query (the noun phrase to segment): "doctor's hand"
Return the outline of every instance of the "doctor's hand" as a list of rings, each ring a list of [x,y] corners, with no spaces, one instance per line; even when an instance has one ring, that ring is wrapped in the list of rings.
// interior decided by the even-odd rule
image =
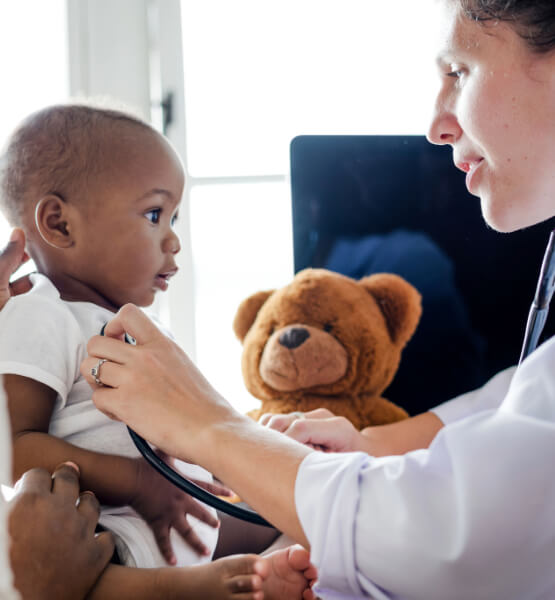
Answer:
[[[322,408],[305,413],[296,412],[280,415],[264,414],[259,420],[260,424],[279,431],[295,440],[318,450],[329,452],[342,452],[361,451],[376,457],[392,455],[400,455],[418,449],[427,448],[444,425],[432,411],[385,425],[367,427],[359,432],[346,418],[336,416],[329,410]]]
[[[192,516],[214,528],[219,527],[219,520],[200,503],[187,494],[176,487],[162,476],[142,458],[137,458],[138,470],[137,490],[131,502],[131,506],[142,516],[152,530],[161,553],[167,562],[173,566],[177,563],[170,539],[170,529],[174,528],[186,542],[190,546],[200,555],[208,555],[209,551],[197,534],[189,522],[187,516]],[[231,492],[223,486],[196,480],[191,480],[196,484],[214,494],[222,496],[230,496]],[[173,459],[161,452],[157,452],[160,458],[168,464],[172,464]]]
[[[367,451],[367,439],[344,417],[336,416],[325,407],[304,413],[296,412],[278,415],[265,414],[260,417],[259,424],[281,432],[293,439],[320,451],[332,452]]]
[[[52,475],[44,469],[34,469],[25,473],[16,486],[16,493],[10,503],[9,530],[11,539],[10,556],[15,585],[24,600],[79,600],[85,598],[107,565],[113,553],[114,546],[111,534],[107,532],[95,534],[99,513],[99,503],[91,492],[86,492],[80,495],[78,473],[73,467],[63,463]]]
[[[22,229],[14,229],[7,245],[0,253],[0,311],[12,295],[23,293],[30,290],[32,285],[28,277],[24,277],[11,284],[9,280],[11,276],[20,266],[26,262],[29,258],[25,251],[25,237]]]
[[[106,326],[104,336],[92,337],[87,346],[89,355],[81,364],[81,372],[93,388],[93,401],[97,407],[111,417],[123,421],[143,437],[168,454],[201,465],[209,452],[219,453],[209,441],[212,428],[218,423],[232,422],[236,419],[245,420],[211,386],[179,346],[162,333],[150,319],[136,306],[129,304],[124,306]],[[100,380],[104,386],[98,386],[91,375],[91,369],[99,364],[99,359],[108,359],[100,367]],[[121,340],[125,331],[135,339],[137,346],[126,344]]]

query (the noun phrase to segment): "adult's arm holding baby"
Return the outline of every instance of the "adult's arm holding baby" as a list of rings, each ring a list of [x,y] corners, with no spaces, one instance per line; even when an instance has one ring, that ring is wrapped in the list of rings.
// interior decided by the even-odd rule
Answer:
[[[110,533],[104,532],[98,535],[94,533],[99,513],[99,503],[91,493],[79,494],[79,480],[77,470],[64,463],[54,471],[53,475],[41,469],[35,469],[26,473],[18,484],[15,495],[10,504],[9,530],[11,538],[10,558],[16,586],[24,600],[74,600],[83,599],[104,570],[113,553],[113,541]]]
[[[173,456],[202,465],[235,490],[256,510],[263,511],[264,516],[279,529],[304,545],[308,544],[295,509],[295,484],[297,471],[302,461],[312,450],[273,431],[265,429],[233,409],[210,385],[181,349],[159,331],[157,327],[136,307],[126,304],[106,327],[105,335],[92,338],[88,346],[89,356],[82,364],[81,371],[94,388],[93,399],[98,408],[115,418],[122,420],[147,439]],[[107,387],[97,387],[91,377],[91,368],[97,364],[99,358],[107,358],[109,362],[103,364],[102,381]],[[137,346],[126,345],[119,339],[125,331],[137,339]]]
[[[205,508],[186,494],[178,490],[160,476],[141,458],[130,458],[94,452],[73,445],[47,433],[57,393],[45,385],[29,378],[8,374],[4,378],[12,429],[14,467],[14,480],[31,467],[41,467],[51,471],[60,462],[70,460],[80,465],[81,473],[81,484],[84,489],[92,490],[103,504],[118,506],[131,505],[149,524],[163,555],[170,564],[175,562],[169,536],[170,527],[174,527],[191,546],[200,554],[208,551],[186,519],[187,512],[214,527],[219,523]],[[210,489],[217,493],[222,493],[221,487],[214,485]]]

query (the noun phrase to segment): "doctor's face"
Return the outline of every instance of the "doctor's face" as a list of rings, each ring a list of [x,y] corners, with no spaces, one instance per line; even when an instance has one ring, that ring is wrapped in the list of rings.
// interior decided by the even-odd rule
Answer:
[[[456,0],[441,0],[437,7],[441,11],[437,62],[441,83],[428,136],[431,143],[452,145],[455,165],[467,173],[466,184],[472,194],[480,197],[483,216],[490,226],[500,231],[511,231],[537,223],[555,215],[555,52],[541,54],[533,52],[510,26],[503,22],[476,23],[461,15]]]

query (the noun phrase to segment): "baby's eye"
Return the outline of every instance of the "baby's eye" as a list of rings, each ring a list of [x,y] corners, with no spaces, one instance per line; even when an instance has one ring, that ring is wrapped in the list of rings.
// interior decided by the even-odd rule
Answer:
[[[154,224],[158,224],[160,219],[161,209],[157,208],[156,209],[148,210],[150,211],[146,212],[144,216],[152,223]]]
[[[172,217],[170,222],[171,226],[174,226],[177,221],[179,217],[178,213],[175,213]]]

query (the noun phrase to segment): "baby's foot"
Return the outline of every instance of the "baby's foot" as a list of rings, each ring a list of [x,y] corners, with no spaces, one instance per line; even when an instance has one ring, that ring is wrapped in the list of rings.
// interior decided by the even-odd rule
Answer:
[[[269,566],[264,559],[256,555],[237,555],[219,559],[213,562],[187,568],[171,569],[174,575],[179,570],[179,580],[173,579],[172,591],[176,598],[201,598],[205,600],[263,600],[265,596],[263,589],[263,580],[269,572]]]
[[[280,600],[284,599],[293,600],[312,597],[303,593],[309,591],[311,584],[316,577],[316,569],[311,565],[309,553],[300,546],[296,545],[267,554],[263,557],[267,562],[268,570],[267,574],[262,571],[264,580],[262,586],[264,593],[264,600]]]

